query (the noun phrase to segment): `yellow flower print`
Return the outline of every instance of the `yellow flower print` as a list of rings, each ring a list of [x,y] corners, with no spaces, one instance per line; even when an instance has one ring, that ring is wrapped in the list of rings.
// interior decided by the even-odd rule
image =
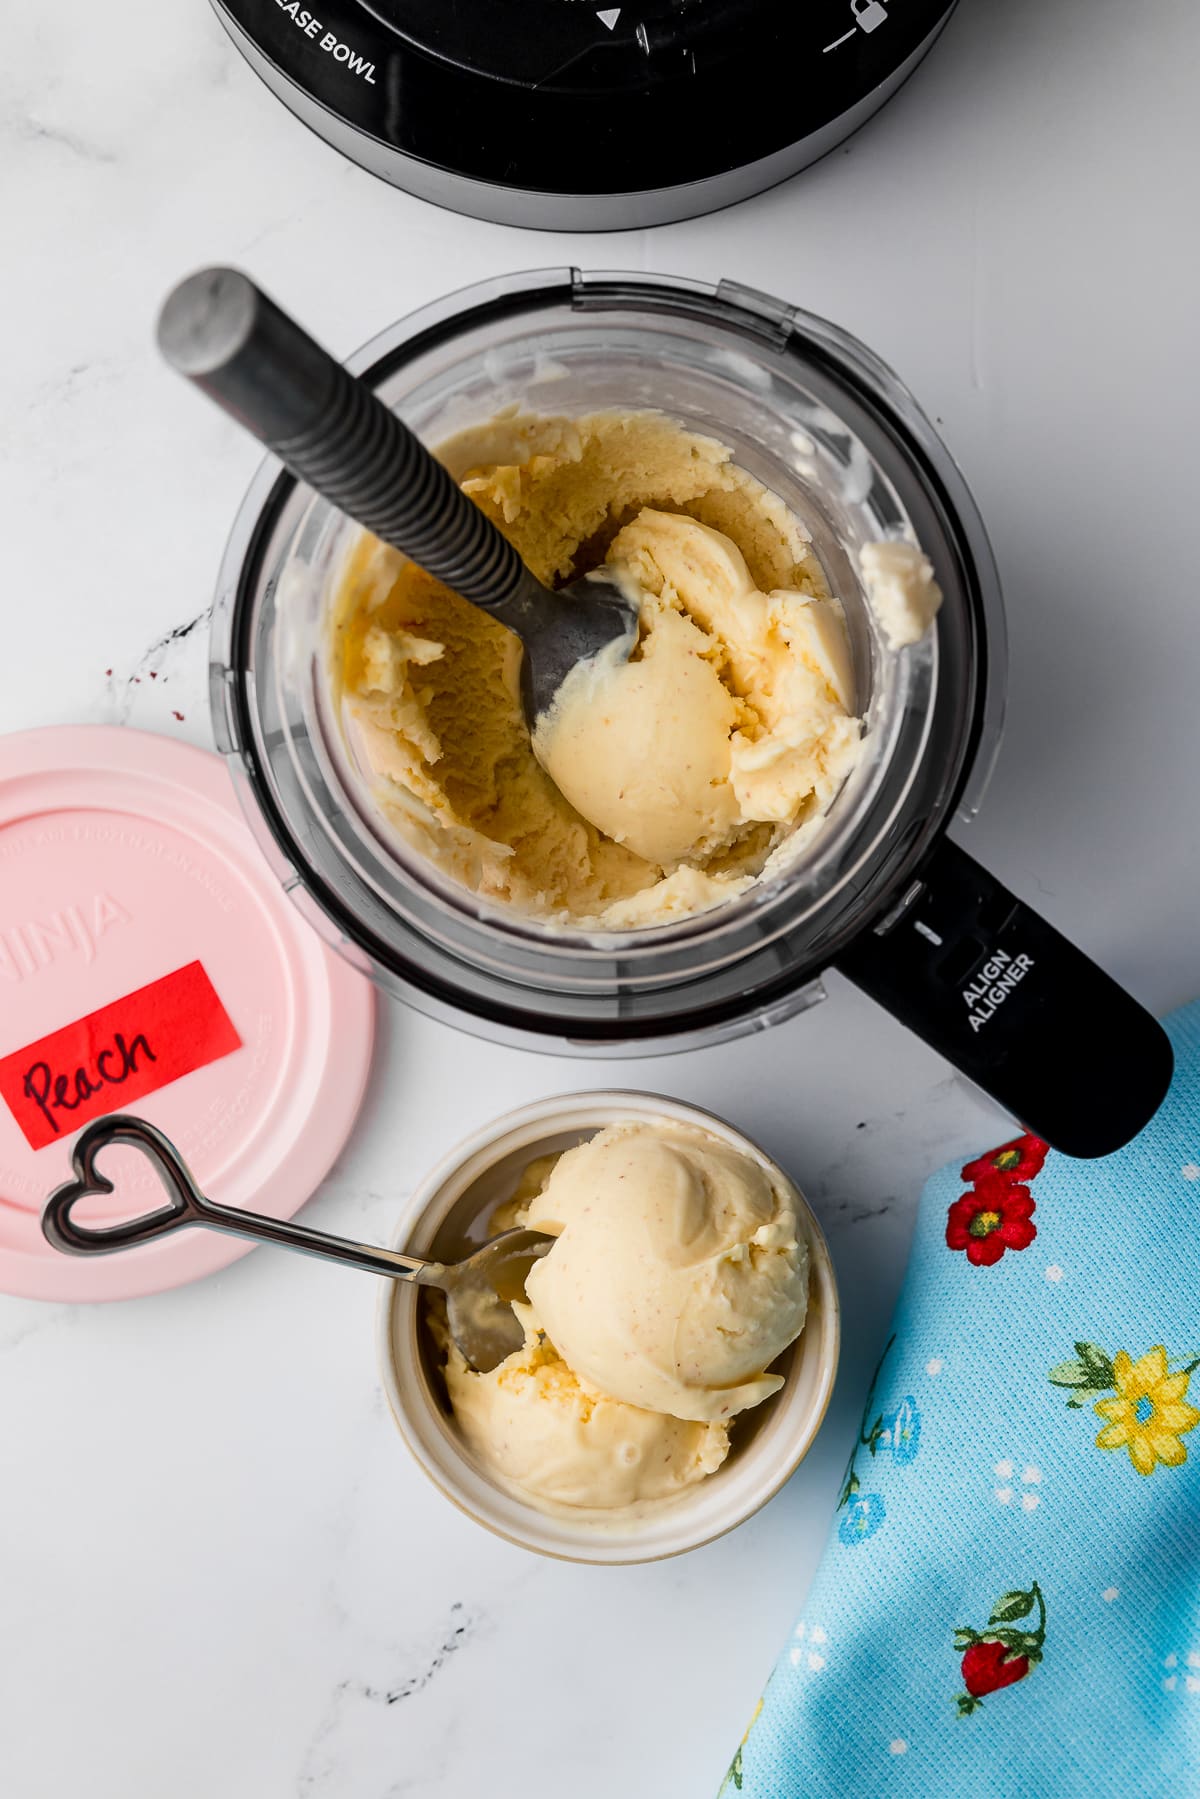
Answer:
[[[1200,1410],[1184,1402],[1191,1375],[1190,1368],[1171,1374],[1164,1345],[1152,1347],[1135,1362],[1126,1351],[1118,1351],[1111,1365],[1116,1396],[1095,1401],[1094,1412],[1109,1421],[1096,1437],[1096,1445],[1104,1449],[1127,1448],[1133,1467],[1144,1476],[1152,1474],[1157,1464],[1176,1467],[1186,1460],[1187,1450],[1180,1438],[1200,1423]]]

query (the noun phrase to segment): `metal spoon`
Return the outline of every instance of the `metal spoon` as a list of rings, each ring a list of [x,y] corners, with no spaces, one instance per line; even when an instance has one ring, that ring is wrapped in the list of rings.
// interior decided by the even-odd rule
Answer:
[[[616,644],[626,657],[637,641],[637,607],[602,569],[551,592],[526,568],[517,551],[372,389],[331,357],[241,271],[212,267],[187,278],[167,297],[158,322],[158,344],[168,363],[211,397],[324,498],[516,633],[525,645],[522,680],[526,716],[532,729],[573,667]]]
[[[154,1126],[136,1117],[116,1113],[91,1122],[80,1134],[71,1153],[76,1178],[49,1195],[42,1216],[42,1232],[55,1249],[73,1255],[107,1254],[141,1245],[181,1228],[198,1225],[255,1241],[269,1243],[445,1291],[450,1333],[472,1369],[488,1371],[521,1346],[525,1336],[510,1302],[522,1296],[529,1267],[553,1245],[554,1237],[521,1228],[501,1234],[461,1262],[444,1264],[376,1246],[349,1241],[298,1224],[221,1205],[205,1197],[172,1142]],[[95,1167],[98,1152],[116,1143],[138,1148],[154,1166],[166,1191],[167,1203],[137,1218],[102,1227],[83,1226],[72,1217],[73,1206],[86,1195],[112,1193],[114,1184]]]

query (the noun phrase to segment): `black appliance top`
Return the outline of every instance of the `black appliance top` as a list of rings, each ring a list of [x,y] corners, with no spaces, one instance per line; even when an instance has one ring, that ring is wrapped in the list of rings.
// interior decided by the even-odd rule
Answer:
[[[704,180],[781,150],[823,129],[890,78],[953,10],[954,0],[644,0],[613,6],[590,0],[311,0],[215,0],[217,5],[284,75],[345,122],[411,157],[482,181],[559,193],[619,193]]]

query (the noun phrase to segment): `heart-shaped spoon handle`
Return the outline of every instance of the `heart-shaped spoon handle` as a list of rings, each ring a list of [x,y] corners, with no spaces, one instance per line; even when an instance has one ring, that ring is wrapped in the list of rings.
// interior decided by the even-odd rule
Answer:
[[[47,1201],[42,1216],[42,1232],[54,1248],[71,1255],[107,1254],[143,1245],[182,1227],[201,1226],[260,1242],[274,1244],[397,1279],[432,1280],[441,1275],[443,1266],[392,1250],[339,1238],[292,1222],[220,1205],[204,1196],[172,1142],[152,1124],[129,1115],[112,1114],[94,1121],[80,1133],[71,1153],[75,1179],[56,1190]],[[118,1143],[136,1148],[151,1161],[165,1188],[167,1203],[132,1219],[104,1226],[84,1225],[73,1216],[74,1207],[86,1196],[114,1192],[114,1183],[97,1170],[98,1152]]]
[[[537,583],[514,547],[460,488],[447,471],[368,386],[337,361],[243,273],[230,268],[209,268],[186,279],[171,292],[159,316],[158,341],[166,360],[252,433],[319,494],[475,604],[491,611],[503,610]]]

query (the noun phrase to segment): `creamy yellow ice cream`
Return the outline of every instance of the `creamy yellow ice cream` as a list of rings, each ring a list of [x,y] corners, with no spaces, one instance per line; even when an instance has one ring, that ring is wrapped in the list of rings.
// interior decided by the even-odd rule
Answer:
[[[553,585],[606,562],[638,593],[642,638],[632,661],[577,672],[533,749],[517,687],[521,646],[504,628],[399,557],[364,538],[349,567],[335,611],[335,667],[352,747],[373,780],[376,800],[409,843],[442,870],[483,897],[562,925],[631,930],[711,907],[746,889],[782,849],[819,822],[858,755],[861,735],[843,619],[802,527],[779,498],[734,463],[728,448],[654,413],[603,413],[577,420],[509,416],[453,440],[438,452],[474,500],[506,532],[539,578]]]
[[[844,622],[837,603],[796,590],[759,591],[742,553],[727,535],[690,517],[647,508],[615,537],[607,555],[639,597],[641,642],[635,659],[602,658],[573,670],[533,739],[536,755],[577,810],[607,835],[663,869],[728,853],[754,824],[790,830],[803,818],[825,810],[859,753],[860,727],[854,712],[854,683]]]
[[[696,1126],[665,1122],[614,1124],[563,1155],[526,1211],[528,1227],[556,1235],[558,1240],[527,1278],[527,1295],[552,1343],[576,1374],[605,1393],[632,1405],[697,1421],[725,1420],[777,1392],[783,1379],[767,1368],[800,1333],[807,1313],[810,1264],[795,1190],[761,1163]]]
[[[795,1190],[765,1165],[702,1129],[658,1119],[612,1125],[563,1155],[540,1158],[526,1169],[513,1196],[491,1215],[494,1233],[526,1224],[558,1238],[527,1278],[528,1304],[516,1306],[525,1331],[525,1345],[489,1373],[474,1372],[439,1327],[447,1390],[457,1427],[477,1461],[495,1478],[541,1505],[611,1510],[673,1498],[720,1467],[729,1451],[730,1420],[778,1391],[783,1377],[766,1370],[801,1332],[807,1313],[810,1262]]]
[[[728,1455],[728,1428],[725,1424],[689,1422],[622,1403],[582,1383],[544,1335],[531,1308],[517,1306],[526,1328],[526,1345],[488,1373],[471,1371],[454,1345],[448,1351],[444,1374],[456,1424],[477,1460],[489,1473],[534,1499],[554,1505],[609,1510],[671,1498],[717,1469]]]
[[[932,564],[917,545],[903,540],[865,544],[860,553],[860,568],[872,609],[884,635],[893,648],[901,648],[918,641],[929,628],[942,602],[943,595],[934,575]]]

